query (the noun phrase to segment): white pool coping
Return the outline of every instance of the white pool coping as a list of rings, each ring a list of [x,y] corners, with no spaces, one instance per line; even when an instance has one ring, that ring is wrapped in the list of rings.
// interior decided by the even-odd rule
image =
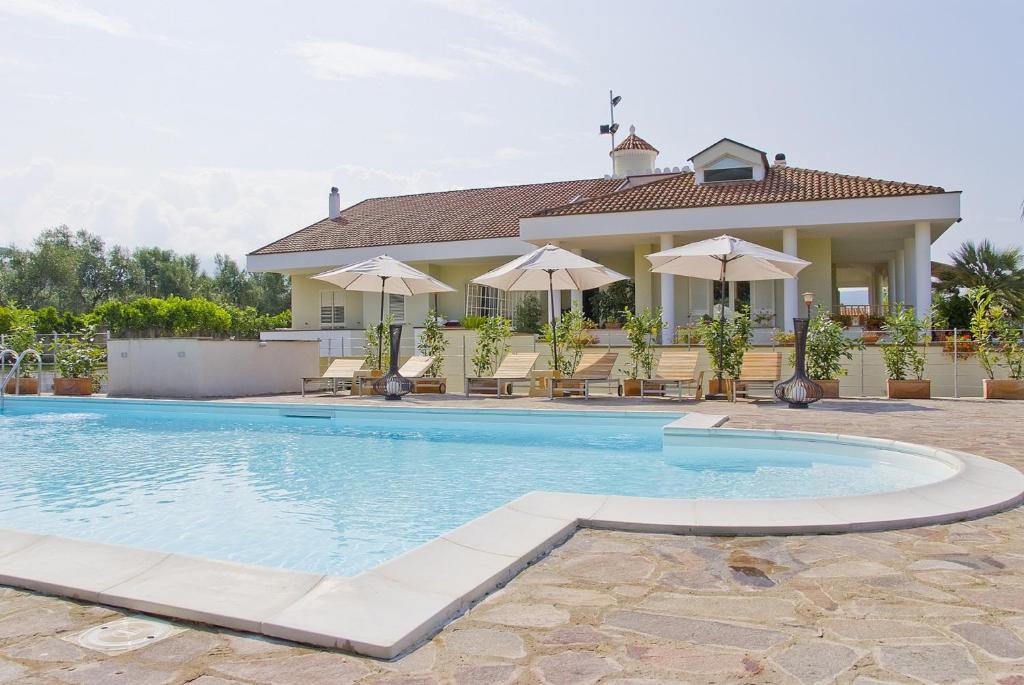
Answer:
[[[950,478],[922,486],[874,495],[794,499],[732,500],[683,500],[533,491],[358,576],[343,577],[285,570],[0,528],[0,583],[17,587],[388,659],[408,651],[583,527],[697,535],[751,535],[833,533],[880,530],[951,522],[993,513],[1024,503],[1024,474],[1009,465],[969,454],[895,441],[818,433],[718,428],[727,417],[691,413],[664,426],[666,438],[704,436],[763,439],[776,436],[812,442],[836,442],[937,460],[953,469]],[[295,405],[232,405],[269,411]],[[308,411],[337,411],[336,405],[302,406]],[[482,412],[517,410],[431,409],[421,411]],[[595,414],[635,414],[600,411]]]

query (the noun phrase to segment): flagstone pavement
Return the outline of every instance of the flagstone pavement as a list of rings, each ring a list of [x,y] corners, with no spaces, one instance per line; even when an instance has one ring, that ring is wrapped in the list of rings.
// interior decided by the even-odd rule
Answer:
[[[111,656],[79,647],[61,637],[123,615],[118,610],[0,587],[0,683],[168,685],[183,683],[198,685],[490,684],[511,683],[661,685],[672,683],[992,683],[1024,685],[1024,508],[981,519],[949,525],[867,534],[776,537],[695,537],[584,530],[445,628],[429,642],[397,661],[384,662],[187,624],[178,635],[131,652]],[[798,411],[767,403],[685,403],[684,410],[730,414],[730,427],[789,428],[895,438],[962,449],[1024,467],[1024,403],[940,400],[928,401],[841,400]],[[415,399],[414,404],[560,408],[637,407],[624,401],[450,400]],[[640,408],[678,408],[677,404],[653,400]],[[306,398],[310,401],[347,402],[339,398]]]

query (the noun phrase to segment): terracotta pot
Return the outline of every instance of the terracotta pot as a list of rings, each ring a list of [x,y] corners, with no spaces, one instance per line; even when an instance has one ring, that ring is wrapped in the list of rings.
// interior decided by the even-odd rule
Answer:
[[[983,379],[983,398],[988,399],[1024,400],[1024,380],[1010,379]]]
[[[871,333],[869,332],[862,335],[862,341],[867,345],[875,345],[882,336],[881,333]]]
[[[886,383],[888,399],[930,399],[930,380],[901,380],[887,379]]]
[[[708,394],[716,395],[719,394],[724,394],[729,395],[736,389],[743,389],[741,385],[735,383],[733,379],[724,378],[722,382],[722,388],[720,389],[717,377],[712,377],[708,382]]]
[[[88,396],[92,394],[92,378],[54,378],[53,391],[55,395],[72,396]]]
[[[641,383],[640,379],[623,379],[622,384],[622,395],[628,397],[641,397]]]
[[[839,379],[814,379],[815,383],[820,386],[823,392],[822,399],[839,399]]]
[[[5,393],[10,394],[17,394],[24,395],[37,394],[38,390],[38,379],[34,377],[23,377],[19,380],[11,377],[4,389]]]

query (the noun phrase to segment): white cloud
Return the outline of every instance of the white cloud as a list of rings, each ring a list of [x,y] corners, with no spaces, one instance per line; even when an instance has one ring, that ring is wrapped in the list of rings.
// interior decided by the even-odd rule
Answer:
[[[0,170],[0,233],[3,242],[27,247],[43,228],[64,224],[103,236],[107,244],[131,247],[155,245],[181,252],[194,252],[208,265],[215,253],[227,253],[240,260],[248,252],[326,216],[329,186],[340,185],[345,206],[366,197],[387,194],[408,194],[445,187],[438,171],[424,170],[402,173],[354,165],[315,170],[190,167],[162,171],[90,165],[65,165],[38,159],[20,168]]]
[[[307,40],[292,47],[290,51],[304,60],[317,78],[328,80],[345,80],[391,76],[444,80],[453,79],[459,76],[457,65],[450,60],[422,57],[410,53],[381,49],[345,41]]]
[[[448,11],[479,20],[507,37],[541,46],[550,50],[568,54],[570,50],[551,28],[540,22],[525,15],[506,5],[494,0],[426,0],[432,4]]]
[[[572,75],[554,68],[537,57],[506,48],[486,49],[475,47],[464,46],[458,48],[477,68],[485,68],[496,67],[515,72],[526,74],[547,82],[565,86],[577,84],[577,79]]]
[[[132,26],[125,20],[102,13],[72,0],[0,0],[0,11],[15,15],[29,17],[41,17],[69,25],[92,29],[116,36],[132,36],[136,33]]]
[[[460,111],[455,113],[460,122],[468,126],[476,126],[478,127],[491,126],[496,123],[493,117],[478,112],[466,111]]]

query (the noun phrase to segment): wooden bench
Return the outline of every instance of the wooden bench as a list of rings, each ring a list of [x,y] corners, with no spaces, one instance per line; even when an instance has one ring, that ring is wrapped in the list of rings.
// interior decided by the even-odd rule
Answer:
[[[742,396],[750,399],[748,386],[752,384],[759,385],[768,385],[770,392],[774,390],[774,385],[781,380],[781,366],[782,356],[780,352],[747,351],[744,355],[740,376],[735,385],[734,396]]]
[[[332,361],[321,377],[303,377],[300,382],[300,389],[302,396],[305,396],[307,384],[315,381],[322,390],[326,384],[332,391],[336,395],[339,388],[353,390],[356,372],[363,367],[365,361],[361,358],[340,358]]]
[[[667,389],[671,386],[675,386],[680,402],[683,398],[683,391],[685,386],[694,385],[694,400],[701,399],[704,372],[697,373],[696,369],[699,357],[699,351],[671,349],[663,349],[660,355],[653,379],[641,379],[641,397],[652,396],[664,396]]]
[[[584,351],[575,371],[571,377],[550,377],[549,382],[549,397],[567,397],[575,395],[579,395],[589,400],[591,384],[601,384],[618,387],[619,381],[611,377],[618,357],[618,352],[595,349]]]
[[[531,382],[530,374],[539,357],[538,352],[520,353],[513,352],[506,355],[492,376],[484,377],[466,377],[465,393],[468,397],[470,393],[493,394],[498,397],[511,395],[513,384],[519,382]]]

